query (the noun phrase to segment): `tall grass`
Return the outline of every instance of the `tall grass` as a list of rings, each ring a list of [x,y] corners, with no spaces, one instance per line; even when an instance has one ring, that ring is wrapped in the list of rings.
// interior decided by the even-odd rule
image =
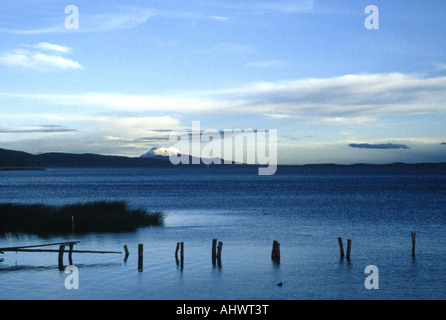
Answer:
[[[163,226],[165,215],[161,212],[151,212],[141,209],[129,209],[125,201],[98,201],[96,202],[81,203],[57,207],[39,204],[33,204],[29,205],[21,204],[0,204],[0,234],[11,233],[20,234],[20,233],[43,235],[77,233],[102,232],[122,232],[135,231],[138,227],[149,226]],[[74,231],[72,227],[72,217],[74,217]]]

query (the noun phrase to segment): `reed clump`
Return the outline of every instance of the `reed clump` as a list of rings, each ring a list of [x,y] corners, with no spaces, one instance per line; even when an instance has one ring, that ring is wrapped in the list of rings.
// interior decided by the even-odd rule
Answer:
[[[80,203],[61,206],[52,206],[40,204],[0,204],[0,234],[10,233],[19,234],[31,234],[44,235],[57,234],[102,232],[126,232],[135,231],[137,228],[147,226],[163,226],[165,215],[160,211],[152,212],[141,209],[130,209],[125,201],[97,201],[95,202]]]

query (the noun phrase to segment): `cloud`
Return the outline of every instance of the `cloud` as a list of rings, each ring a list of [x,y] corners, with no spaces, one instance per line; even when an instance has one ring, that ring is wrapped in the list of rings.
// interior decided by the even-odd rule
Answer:
[[[403,144],[394,144],[390,143],[384,144],[379,144],[359,143],[352,143],[347,146],[354,148],[373,149],[410,149],[407,145]]]
[[[446,70],[446,63],[435,63],[434,65],[436,69],[436,70],[441,71]]]
[[[289,119],[296,118],[296,117],[291,115],[285,114],[279,114],[268,113],[264,114],[264,116],[274,119]]]
[[[373,121],[379,116],[421,114],[446,112],[446,77],[426,77],[396,73],[390,74],[368,74],[350,75],[328,78],[313,78],[274,82],[261,82],[242,87],[223,90],[185,92],[181,94],[159,95],[133,95],[121,93],[110,93],[96,92],[72,94],[20,94],[0,93],[0,97],[5,96],[42,102],[48,104],[62,106],[88,106],[94,108],[105,108],[125,111],[170,112],[185,114],[262,114],[275,119],[297,118],[301,119],[318,120],[322,123],[335,125],[344,124],[360,124]]]
[[[5,133],[46,133],[67,132],[73,132],[77,131],[77,129],[73,129],[62,126],[54,125],[41,125],[43,126],[31,127],[24,127],[17,129],[8,129],[0,128],[0,134]]]
[[[377,120],[372,118],[366,117],[324,117],[326,118],[321,118],[314,120],[319,123],[327,125],[355,125],[373,122]]]
[[[237,13],[253,13],[257,14],[261,13],[264,14],[268,13],[275,14],[293,14],[307,12],[313,9],[314,0],[283,0],[267,1],[249,0],[228,2],[228,1],[203,0],[198,2],[203,6],[211,7],[212,8],[230,10]]]
[[[36,45],[32,46],[27,46],[34,48],[48,51],[52,51],[60,53],[69,53],[71,52],[71,48],[64,46],[53,44],[46,42],[41,42]]]
[[[0,29],[0,33],[5,33],[21,35],[33,35],[57,33],[78,32],[100,32],[116,30],[128,29],[137,27],[143,24],[152,17],[158,14],[155,9],[143,8],[126,8],[125,10],[121,8],[119,12],[97,13],[82,13],[79,25],[79,29],[73,31],[65,28],[64,23],[46,27],[38,27],[31,29]]]
[[[239,108],[239,112],[256,112],[282,114],[296,113],[305,114],[313,114],[342,117],[351,116],[357,117],[396,114],[412,114],[430,112],[446,112],[446,77],[438,77],[428,78],[417,75],[411,75],[399,73],[389,74],[350,74],[342,76],[327,78],[313,78],[274,82],[259,82],[240,88],[225,90],[211,94],[213,99],[238,101],[245,101]]]
[[[41,50],[54,52],[59,54],[71,52],[71,49],[67,47],[53,44],[46,42],[42,42],[36,45],[25,46],[40,49],[40,50],[34,51],[20,49],[12,50],[0,56],[0,64],[2,64],[11,67],[22,67],[36,69],[46,69],[50,68],[63,69],[84,69],[78,62],[65,58],[57,54],[50,54],[41,52]]]
[[[230,19],[227,17],[215,16],[210,17],[215,20],[222,21],[226,21]]]

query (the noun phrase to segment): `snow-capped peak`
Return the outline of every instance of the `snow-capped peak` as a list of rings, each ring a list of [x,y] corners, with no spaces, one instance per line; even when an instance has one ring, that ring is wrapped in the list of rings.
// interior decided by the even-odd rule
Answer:
[[[140,156],[142,158],[149,158],[157,156],[163,156],[167,157],[171,155],[176,155],[181,154],[181,151],[175,148],[171,147],[153,147],[150,151]]]

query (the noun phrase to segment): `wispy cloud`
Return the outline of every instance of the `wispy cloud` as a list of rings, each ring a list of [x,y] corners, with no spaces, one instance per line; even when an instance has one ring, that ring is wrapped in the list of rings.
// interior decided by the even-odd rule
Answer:
[[[407,145],[403,144],[392,144],[394,143],[379,144],[359,143],[352,143],[348,145],[350,146],[349,147],[355,148],[368,149],[409,149],[409,147]]]
[[[252,13],[257,14],[261,13],[266,14],[266,13],[277,14],[293,14],[307,12],[313,9],[314,0],[283,0],[267,1],[249,0],[228,2],[226,1],[206,0],[196,1],[196,2],[203,6],[220,9],[230,10],[237,13]]]
[[[78,130],[76,129],[68,128],[63,126],[55,125],[40,125],[42,126],[24,127],[14,129],[10,129],[0,128],[0,134],[5,133],[19,133],[17,134],[24,133],[46,133],[67,132],[73,132]]]
[[[68,47],[67,47],[46,42],[42,42],[36,45],[26,45],[25,47],[33,48],[38,50],[28,50],[20,49],[12,50],[1,55],[0,56],[0,64],[12,67],[22,67],[38,69],[41,68],[75,69],[82,69],[82,66],[77,62],[61,56],[60,54],[68,53],[72,50]],[[47,53],[48,50],[52,53]]]
[[[215,20],[222,21],[226,21],[230,19],[227,17],[215,16],[210,17]]]
[[[434,65],[436,69],[436,70],[441,71],[446,70],[446,63],[435,63]]]
[[[102,32],[106,31],[128,29],[137,27],[145,23],[152,17],[158,14],[155,9],[145,8],[120,8],[115,11],[100,13],[82,13],[82,19],[80,19],[79,27],[76,31],[66,29],[63,21],[60,23],[55,25],[43,27],[37,27],[29,29],[8,28],[4,29],[0,29],[0,33],[5,33],[21,35],[33,35],[57,33],[88,32]]]
[[[18,94],[0,93],[0,97],[7,96],[22,99],[28,99],[61,106],[82,105],[98,108],[104,107],[122,110],[206,114],[262,114],[275,119],[302,117],[308,119],[318,119],[328,124],[359,124],[373,121],[378,116],[429,113],[446,113],[446,77],[438,77],[428,78],[415,75],[397,74],[373,74],[371,75],[348,75],[330,78],[316,78],[290,81],[257,83],[244,87],[218,91],[189,92],[176,95],[135,95],[97,92],[73,94]]]
[[[50,43],[46,42],[41,42],[35,45],[27,45],[24,47],[29,47],[41,50],[47,51],[51,51],[59,53],[69,53],[71,52],[71,48],[64,46]]]

